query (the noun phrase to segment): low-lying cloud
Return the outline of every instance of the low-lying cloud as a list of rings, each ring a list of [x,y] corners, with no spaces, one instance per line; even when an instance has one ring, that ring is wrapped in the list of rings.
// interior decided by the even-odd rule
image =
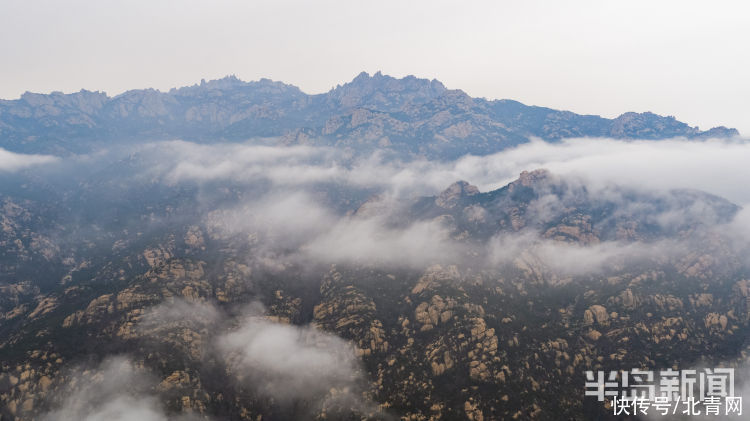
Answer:
[[[98,366],[92,369],[79,368],[70,374],[64,390],[61,404],[40,418],[45,421],[73,420],[88,421],[193,421],[198,418],[187,415],[179,415],[169,414],[153,391],[156,384],[152,375],[146,369],[136,367],[127,357],[109,357]]]
[[[219,338],[218,346],[232,370],[243,382],[250,385],[257,393],[286,402],[297,400],[308,401],[325,399],[331,388],[337,388],[350,393],[359,379],[358,360],[355,355],[353,346],[337,336],[322,331],[312,326],[296,326],[273,322],[258,316],[250,316],[236,329]]]
[[[302,186],[320,182],[333,182],[358,186],[378,186],[395,194],[435,194],[456,180],[466,180],[485,191],[501,187],[516,178],[521,171],[545,168],[560,176],[575,175],[585,178],[591,186],[603,188],[610,184],[666,190],[680,188],[704,190],[741,204],[750,202],[750,194],[743,184],[750,178],[750,143],[740,139],[687,140],[683,139],[628,141],[600,138],[569,139],[554,143],[537,140],[487,156],[465,156],[454,161],[437,162],[420,159],[397,159],[385,154],[375,154],[365,157],[357,157],[332,148],[297,146],[283,147],[236,144],[199,145],[182,141],[162,142],[148,146],[149,154],[159,157],[153,168],[168,182],[229,180],[236,182],[266,178],[280,186]]]
[[[741,139],[724,139],[694,140],[676,139],[655,141],[651,140],[628,141],[598,138],[564,140],[557,143],[550,143],[538,140],[486,157],[464,157],[455,163],[456,171],[472,182],[485,189],[496,188],[515,178],[520,171],[536,168],[545,168],[558,175],[578,175],[584,177],[592,186],[605,187],[609,184],[667,190],[679,188],[703,190],[726,198],[740,204],[750,203],[750,192],[746,189],[744,180],[750,179],[750,167],[746,164],[750,158],[750,143]]]
[[[363,395],[365,378],[354,345],[331,333],[325,332],[313,325],[292,325],[267,317],[266,309],[258,302],[251,302],[238,307],[220,309],[211,302],[174,299],[151,308],[138,323],[138,330],[157,338],[166,338],[171,330],[186,328],[200,333],[203,349],[192,357],[207,362],[219,362],[218,370],[224,374],[226,384],[240,394],[247,390],[297,414],[300,410],[308,415],[324,409],[329,412],[338,409],[363,413],[377,411],[372,402]]]
[[[35,166],[57,162],[59,158],[50,155],[26,154],[16,153],[0,148],[0,172],[12,172]]]

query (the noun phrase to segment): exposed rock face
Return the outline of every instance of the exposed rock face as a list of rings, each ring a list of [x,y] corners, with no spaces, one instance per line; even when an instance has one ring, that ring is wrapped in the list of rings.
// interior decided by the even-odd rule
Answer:
[[[606,310],[606,308],[600,305],[593,305],[586,310],[584,314],[584,323],[588,325],[592,324],[595,322],[601,325],[606,325],[609,319],[609,315]]]
[[[627,289],[619,295],[619,300],[622,306],[627,309],[632,310],[636,308],[637,304],[636,297],[631,289]]]
[[[344,107],[356,107],[369,106],[382,111],[398,111],[408,105],[412,106],[427,102],[443,95],[447,90],[440,81],[434,80],[430,81],[409,76],[402,79],[396,79],[378,72],[371,76],[367,72],[362,72],[349,83],[335,88],[328,94],[328,102],[338,104]]]
[[[376,311],[376,304],[357,288],[345,282],[341,274],[333,268],[321,284],[321,293],[325,300],[314,307],[314,319],[317,325],[324,329],[335,332],[342,337],[356,340],[359,355],[368,355],[389,350],[389,345],[385,338],[382,322],[375,317]]]
[[[425,273],[421,276],[416,284],[411,291],[412,294],[419,294],[425,291],[436,289],[440,285],[455,280],[459,279],[460,276],[458,272],[458,268],[454,265],[446,267],[439,265],[433,265],[428,268]]]
[[[512,192],[520,186],[525,187],[532,187],[539,186],[543,183],[551,180],[551,174],[548,170],[544,169],[537,169],[532,171],[522,171],[518,179],[518,180],[512,182],[508,185],[508,189]]]
[[[370,198],[360,205],[354,213],[355,217],[366,218],[370,218],[378,216],[386,215],[390,209],[392,204],[388,203],[387,199],[378,195],[377,195]]]
[[[449,209],[455,207],[458,202],[465,197],[473,196],[479,193],[478,188],[464,181],[460,181],[451,185],[438,196],[435,200],[435,204],[439,207]]]

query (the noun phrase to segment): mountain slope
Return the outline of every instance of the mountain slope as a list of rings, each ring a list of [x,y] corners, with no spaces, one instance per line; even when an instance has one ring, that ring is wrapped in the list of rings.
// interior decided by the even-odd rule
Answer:
[[[745,349],[750,317],[748,271],[721,231],[740,208],[723,199],[696,191],[651,192],[611,187],[605,195],[538,169],[495,191],[483,192],[461,181],[437,195],[392,204],[375,198],[351,209],[348,227],[355,228],[358,220],[383,221],[378,236],[393,228],[423,223],[439,224],[456,251],[429,264],[405,266],[365,258],[360,262],[321,258],[314,262],[270,254],[265,246],[273,239],[257,226],[227,234],[216,228],[214,213],[199,214],[189,192],[143,195],[141,205],[127,211],[133,220],[157,220],[156,230],[141,224],[137,233],[117,224],[78,234],[78,248],[45,249],[45,239],[64,216],[54,215],[30,199],[2,197],[6,213],[2,243],[19,258],[18,266],[56,265],[57,281],[35,286],[35,273],[11,267],[0,300],[0,414],[7,419],[34,419],[54,408],[64,413],[71,386],[97,397],[86,385],[112,381],[109,358],[115,354],[154,377],[136,385],[173,415],[191,415],[198,419],[509,419],[601,419],[608,413],[600,403],[583,400],[583,370],[654,369],[734,359]],[[337,375],[307,371],[324,363],[336,354]],[[254,349],[268,349],[281,354],[281,364]],[[307,387],[304,392],[283,383],[289,376]],[[290,353],[269,344],[279,343],[296,347]],[[477,250],[494,251],[487,256],[476,254]]]

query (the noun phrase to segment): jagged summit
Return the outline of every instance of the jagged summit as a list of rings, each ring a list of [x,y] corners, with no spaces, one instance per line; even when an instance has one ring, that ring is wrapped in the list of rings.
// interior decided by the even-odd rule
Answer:
[[[220,79],[211,80],[207,81],[203,78],[200,83],[191,86],[171,89],[168,94],[179,96],[200,96],[207,95],[212,96],[237,93],[243,93],[247,95],[252,93],[273,95],[278,94],[282,94],[303,95],[302,91],[296,86],[277,81],[272,80],[268,78],[262,78],[256,81],[245,82],[234,75],[230,75]]]
[[[329,99],[337,102],[344,107],[370,106],[385,111],[397,111],[409,104],[422,104],[439,97],[444,94],[447,90],[443,84],[436,80],[421,79],[411,75],[399,79],[383,74],[379,71],[371,76],[366,72],[362,72],[350,82],[336,87],[324,95]]]
[[[440,92],[443,92],[447,90],[443,84],[436,79],[417,78],[415,75],[408,75],[401,78],[396,78],[389,75],[384,75],[380,70],[372,75],[365,71],[361,71],[351,82],[339,85],[335,89],[350,86],[374,85],[387,88],[397,88],[412,85],[430,86]]]
[[[451,208],[455,206],[460,199],[478,194],[480,193],[476,186],[472,185],[465,181],[457,181],[450,186],[445,190],[439,194],[435,201],[436,205],[443,208]]]
[[[520,186],[530,187],[549,180],[551,179],[552,175],[550,171],[546,169],[537,169],[530,171],[522,171],[517,180],[511,183],[511,185],[522,185]]]
[[[234,75],[229,75],[224,77],[224,78],[206,81],[205,79],[201,79],[200,83],[188,87],[172,88],[169,92],[183,92],[196,89],[216,89],[220,90],[233,88],[246,85],[253,82],[246,82],[238,78]]]
[[[708,137],[712,136],[725,137],[739,136],[739,132],[735,129],[730,129],[723,126],[715,127],[706,132],[702,132],[696,127],[691,127],[685,123],[679,121],[673,116],[660,116],[651,112],[636,113],[634,112],[628,112],[622,114],[613,120],[612,127],[608,135],[615,137],[626,137],[651,138],[655,135],[660,136],[667,133],[673,136],[698,137]]]
[[[518,178],[495,190],[481,192],[474,186],[465,181],[457,181],[437,195],[417,200],[408,214],[415,219],[437,219],[449,221],[455,235],[466,233],[473,238],[487,238],[505,231],[528,231],[544,237],[584,244],[594,244],[605,241],[655,240],[661,238],[675,238],[683,233],[692,232],[702,227],[728,223],[740,211],[740,207],[727,200],[702,191],[678,189],[667,191],[650,191],[646,188],[640,190],[614,185],[607,188],[606,194],[588,188],[576,177],[561,176],[545,169],[521,172]]]

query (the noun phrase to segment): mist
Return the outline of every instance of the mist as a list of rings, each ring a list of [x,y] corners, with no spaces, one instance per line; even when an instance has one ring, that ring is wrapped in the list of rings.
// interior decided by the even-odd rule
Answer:
[[[604,189],[608,184],[664,190],[681,188],[707,191],[739,204],[750,202],[750,194],[742,187],[750,172],[746,164],[750,156],[750,143],[741,138],[697,140],[676,139],[660,140],[620,140],[600,138],[568,139],[553,143],[537,140],[487,156],[465,156],[454,161],[443,162],[427,161],[418,158],[406,161],[379,154],[361,157],[324,147],[315,148],[302,146],[260,146],[253,144],[230,144],[200,145],[182,141],[165,142],[148,146],[150,153],[156,153],[159,162],[151,166],[166,182],[226,180],[238,182],[268,179],[278,186],[305,186],[320,182],[332,182],[361,187],[374,186],[396,195],[435,194],[457,180],[465,180],[485,191],[499,188],[518,177],[522,171],[544,168],[559,176],[577,176],[586,180],[589,186]]]
[[[572,246],[549,240],[533,229],[498,234],[484,245],[470,247],[457,238],[450,221],[444,219],[395,221],[404,210],[403,205],[419,197],[437,195],[456,180],[465,180],[485,193],[515,180],[522,171],[542,168],[569,187],[563,198],[549,192],[533,202],[529,210],[537,222],[549,221],[577,199],[576,195],[614,202],[620,215],[645,215],[646,220],[665,229],[691,224],[717,227],[725,223],[712,213],[713,207],[702,198],[688,204],[672,198],[674,189],[700,190],[726,198],[740,205],[750,202],[745,180],[750,179],[750,144],[741,139],[630,141],[599,139],[571,139],[553,143],[537,140],[488,156],[465,156],[454,161],[403,160],[377,153],[366,157],[326,147],[292,146],[272,146],[267,142],[199,144],[179,140],[114,147],[87,155],[62,158],[5,153],[8,168],[57,162],[55,166],[45,168],[46,174],[60,180],[71,178],[67,188],[76,190],[75,181],[94,171],[100,176],[96,185],[87,185],[92,199],[87,206],[110,206],[108,198],[125,197],[146,187],[152,191],[157,204],[164,194],[188,194],[196,205],[149,216],[151,230],[179,221],[197,218],[214,240],[238,239],[253,249],[254,259],[282,267],[287,263],[351,263],[418,268],[441,262],[492,265],[512,261],[523,252],[551,265],[555,270],[573,273],[599,270],[617,260],[667,254],[672,257],[688,248],[683,242],[665,247],[638,239]],[[750,228],[743,210],[721,234],[731,238],[738,249],[746,249]],[[656,209],[652,203],[632,203],[628,194],[642,194],[664,203],[667,209]],[[473,206],[474,219],[481,220],[487,217],[487,209]],[[565,261],[577,261],[575,270]],[[367,211],[358,208],[367,201]]]
[[[153,392],[157,382],[154,376],[144,368],[135,366],[126,356],[108,357],[97,366],[92,368],[79,367],[73,370],[68,376],[67,382],[61,395],[62,404],[40,417],[45,421],[69,420],[94,421],[193,421],[199,418],[188,415],[170,415]]]

